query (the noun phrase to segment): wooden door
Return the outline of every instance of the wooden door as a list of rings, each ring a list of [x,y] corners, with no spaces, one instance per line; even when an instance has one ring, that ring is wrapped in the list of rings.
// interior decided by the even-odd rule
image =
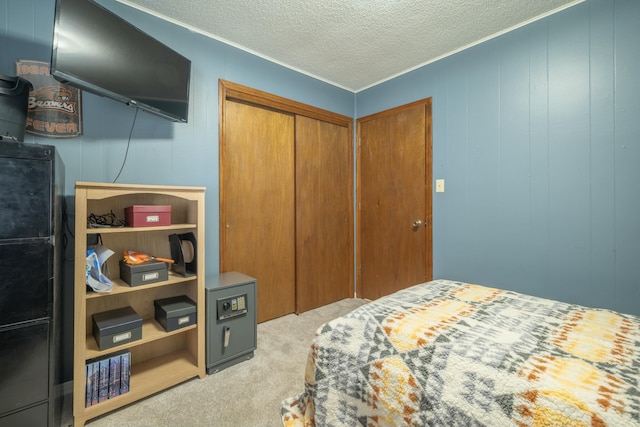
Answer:
[[[432,278],[431,169],[431,103],[429,99],[358,119],[359,154],[358,191],[359,196],[358,229],[358,295],[364,298],[374,299]]]
[[[351,127],[343,126],[302,116],[296,116],[296,254],[297,312],[302,312],[346,298],[353,297],[353,188],[352,144]]]
[[[225,104],[223,137],[220,144],[220,201],[221,205],[220,232],[221,272],[236,271],[257,278],[258,322],[275,318],[295,311],[295,249],[294,116],[280,112],[228,100]]]

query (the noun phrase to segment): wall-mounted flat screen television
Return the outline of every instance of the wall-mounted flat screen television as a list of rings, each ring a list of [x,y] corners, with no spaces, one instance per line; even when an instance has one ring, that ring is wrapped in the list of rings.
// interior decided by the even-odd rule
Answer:
[[[123,19],[91,0],[56,0],[55,18],[51,64],[51,74],[58,80],[81,88],[93,93],[115,99],[177,122],[187,122],[188,114],[191,61]]]

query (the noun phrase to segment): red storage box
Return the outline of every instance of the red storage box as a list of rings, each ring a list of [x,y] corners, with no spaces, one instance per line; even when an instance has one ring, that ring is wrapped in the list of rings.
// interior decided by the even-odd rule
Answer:
[[[171,225],[171,205],[134,205],[129,207],[125,208],[125,212],[126,222],[128,226],[133,227],[166,226]]]

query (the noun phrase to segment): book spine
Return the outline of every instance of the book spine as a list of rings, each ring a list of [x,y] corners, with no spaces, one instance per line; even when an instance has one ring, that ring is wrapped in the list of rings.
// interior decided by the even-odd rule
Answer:
[[[93,365],[92,376],[92,405],[96,405],[98,403],[99,393],[99,374],[100,370],[98,361],[95,361],[91,364]]]
[[[121,355],[121,370],[120,391],[120,395],[128,392],[130,388],[130,371],[131,353],[127,352]]]
[[[117,397],[120,393],[120,370],[121,356],[117,355],[113,356],[109,359],[109,376],[108,391],[109,398]]]
[[[92,398],[93,386],[92,382],[93,378],[93,363],[87,363],[86,366],[86,391],[85,389],[86,397],[85,406],[88,407],[92,406]]]
[[[98,402],[100,403],[106,401],[109,397],[108,393],[109,377],[109,359],[101,359],[99,362],[99,387]]]

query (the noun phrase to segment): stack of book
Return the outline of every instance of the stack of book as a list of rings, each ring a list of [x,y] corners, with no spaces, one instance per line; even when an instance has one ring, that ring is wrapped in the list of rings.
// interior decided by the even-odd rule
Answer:
[[[92,406],[117,396],[128,392],[129,388],[131,352],[122,352],[105,357],[89,361],[86,365],[86,407]]]

